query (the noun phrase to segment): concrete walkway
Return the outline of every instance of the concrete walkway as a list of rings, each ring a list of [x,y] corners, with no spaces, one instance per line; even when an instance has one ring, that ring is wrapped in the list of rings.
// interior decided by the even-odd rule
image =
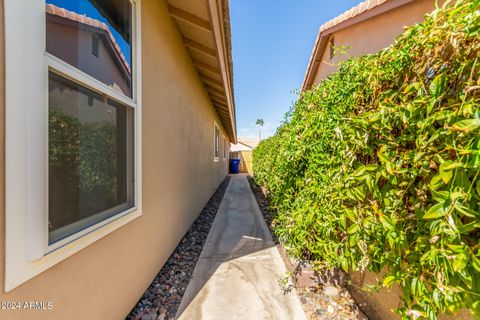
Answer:
[[[177,319],[188,320],[238,319],[307,320],[295,290],[285,295],[278,281],[285,276],[286,270],[265,223],[245,175],[233,175],[194,271],[193,276],[186,290],[177,314]]]

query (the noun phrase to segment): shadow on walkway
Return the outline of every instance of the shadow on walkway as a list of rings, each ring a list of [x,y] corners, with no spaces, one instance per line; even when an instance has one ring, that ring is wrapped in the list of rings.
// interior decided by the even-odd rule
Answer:
[[[192,276],[176,315],[178,319],[280,319],[306,319],[305,315],[295,291],[285,295],[278,281],[285,276],[286,270],[265,223],[245,175],[234,175],[231,180]]]

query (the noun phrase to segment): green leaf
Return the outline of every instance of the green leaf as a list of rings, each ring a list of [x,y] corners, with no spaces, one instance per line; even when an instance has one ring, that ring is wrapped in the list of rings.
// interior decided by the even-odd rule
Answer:
[[[445,184],[447,184],[450,180],[452,178],[453,174],[452,170],[453,170],[460,167],[464,167],[464,163],[455,162],[448,160],[450,161],[444,161],[444,162],[440,164],[439,173],[439,175],[442,179]]]
[[[431,95],[435,98],[439,98],[441,96],[445,89],[446,78],[445,74],[440,74],[434,78],[430,85],[430,91]]]
[[[359,225],[358,224],[354,224],[350,226],[347,232],[349,233],[347,234],[353,234],[357,233],[360,229]]]
[[[349,272],[349,266],[348,261],[347,259],[342,257],[341,260],[341,264],[342,268],[345,272]]]
[[[429,188],[431,191],[435,191],[436,190],[442,186],[443,186],[442,180],[443,181],[442,177],[438,174],[439,175],[434,176],[430,182],[429,184]]]
[[[452,127],[453,130],[456,130],[464,132],[471,132],[479,129],[480,127],[480,119],[474,118],[476,119],[468,119],[459,121],[455,123]]]
[[[358,200],[363,201],[365,198],[365,193],[363,187],[364,186],[359,186],[359,187],[352,189],[352,191],[354,194],[355,199]]]
[[[464,206],[457,203],[454,206],[455,209],[462,214],[466,216],[471,218],[475,218],[476,216],[480,216],[480,212],[476,212],[476,211]]]
[[[385,228],[389,230],[393,230],[395,226],[394,222],[388,217],[382,214],[381,214],[379,218],[384,228]]]
[[[345,211],[346,215],[349,220],[353,222],[356,221],[357,218],[355,213],[352,209],[348,208]]]
[[[436,191],[431,189],[430,191],[432,195],[433,199],[439,202],[443,202],[448,199],[450,198],[450,193],[447,191]]]
[[[448,206],[446,209],[445,204],[445,202],[442,202],[432,206],[425,214],[423,217],[423,219],[433,219],[445,216],[448,210]]]
[[[453,264],[453,268],[455,271],[459,271],[464,269],[466,266],[468,262],[468,256],[464,253],[460,253],[456,255]]]
[[[383,282],[383,286],[388,287],[390,287],[395,280],[397,278],[394,276],[389,276],[385,278]]]
[[[406,86],[403,92],[406,93],[413,93],[418,92],[421,86],[417,81]]]
[[[433,292],[433,296],[432,294],[433,300],[437,306],[439,306],[441,302],[441,298],[442,296],[441,292],[437,289],[436,288]]]
[[[471,256],[472,260],[472,265],[478,273],[479,271],[480,273],[480,259],[479,259],[474,255]]]
[[[348,239],[349,246],[352,247],[353,247],[358,243],[359,239],[358,235],[356,234],[351,234]]]
[[[466,234],[471,232],[475,230],[480,228],[480,221],[473,221],[473,222],[459,226],[458,227],[459,232]]]
[[[444,161],[440,166],[440,171],[449,171],[458,168],[466,166],[463,163],[459,162],[454,162],[450,160],[446,161]]]
[[[439,175],[445,184],[447,184],[449,182],[453,175],[452,171],[441,171],[440,170]]]
[[[419,283],[418,278],[414,277],[416,278],[412,278],[411,283],[411,288],[414,295],[416,295],[418,292],[418,287]]]
[[[352,174],[353,177],[357,177],[363,175],[365,172],[370,171],[374,171],[378,169],[378,166],[376,165],[365,165],[367,166],[362,166],[360,167],[353,173]]]
[[[341,228],[346,228],[346,216],[347,215],[344,214],[340,215],[340,221],[339,221],[341,226],[343,227]]]
[[[448,248],[449,248],[455,253],[463,253],[465,249],[465,246],[461,245],[448,244]]]

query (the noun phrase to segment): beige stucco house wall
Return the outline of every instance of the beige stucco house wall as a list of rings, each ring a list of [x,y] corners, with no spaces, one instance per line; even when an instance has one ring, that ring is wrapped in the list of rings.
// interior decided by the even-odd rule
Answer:
[[[53,302],[53,310],[10,311],[0,310],[0,319],[82,319],[123,319],[131,310],[200,212],[214,191],[228,173],[228,160],[213,161],[213,125],[217,123],[221,136],[228,137],[230,143],[235,141],[235,123],[221,118],[191,57],[191,53],[184,43],[184,37],[166,1],[154,0],[141,0],[142,56],[142,127],[143,215],[31,279],[7,293],[0,289],[0,301],[34,301]],[[4,288],[5,260],[5,161],[5,103],[3,97],[0,102],[0,214],[0,287]],[[0,97],[5,96],[5,84],[4,1],[0,0]],[[210,1],[196,1],[187,1],[194,7],[206,7]],[[222,20],[215,12],[209,17],[212,25]],[[217,77],[229,80],[230,75],[221,70]],[[217,41],[226,36],[221,33],[214,34]],[[231,98],[226,104],[234,111]],[[230,70],[213,65],[212,69]],[[186,1],[173,1],[180,5]],[[215,1],[215,5],[221,5],[221,1]]]
[[[307,90],[336,70],[339,62],[350,57],[354,57],[377,52],[393,43],[395,38],[403,32],[404,27],[423,21],[425,14],[432,12],[435,8],[436,0],[369,0],[364,2],[322,25],[313,49],[302,86],[302,90]],[[335,46],[347,46],[347,55],[339,54],[330,57],[332,39]],[[445,1],[438,1],[440,5]]]

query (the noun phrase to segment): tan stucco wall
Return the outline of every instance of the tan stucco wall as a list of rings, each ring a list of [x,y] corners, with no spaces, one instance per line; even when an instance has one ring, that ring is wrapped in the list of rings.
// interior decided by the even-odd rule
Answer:
[[[410,3],[341,30],[333,34],[335,41],[335,46],[348,46],[348,56],[353,57],[376,52],[393,44],[395,38],[403,32],[404,26],[408,26],[423,21],[425,14],[434,10],[435,6],[435,0],[417,0]],[[313,84],[317,84],[329,74],[336,70],[338,62],[345,59],[345,56],[335,57],[330,61],[330,47],[327,45],[322,56],[321,63],[315,75]]]
[[[0,288],[0,301],[53,301],[53,311],[0,311],[0,319],[67,319],[72,320],[121,319],[126,316],[169,256],[227,172],[227,161],[213,162],[213,121],[220,123],[182,43],[180,35],[170,19],[165,2],[156,0],[142,0],[143,86],[143,216],[137,219],[65,260],[8,293],[3,292],[4,272],[4,119],[5,107],[3,98],[0,103],[0,154]],[[3,0],[0,0],[1,19],[0,24],[0,96],[4,97],[4,50]]]

